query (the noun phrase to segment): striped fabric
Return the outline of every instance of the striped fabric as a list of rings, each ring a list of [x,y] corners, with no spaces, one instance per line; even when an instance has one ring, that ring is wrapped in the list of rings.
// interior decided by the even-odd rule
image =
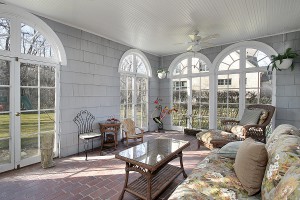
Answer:
[[[262,112],[262,109],[258,109],[250,110],[246,108],[244,111],[242,118],[240,121],[239,125],[250,125],[257,124],[259,119]]]

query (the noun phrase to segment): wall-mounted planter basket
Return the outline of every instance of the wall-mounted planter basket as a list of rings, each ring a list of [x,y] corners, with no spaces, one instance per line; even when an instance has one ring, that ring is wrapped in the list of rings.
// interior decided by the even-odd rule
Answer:
[[[287,59],[283,59],[281,64],[280,61],[280,60],[275,61],[276,66],[280,69],[287,69],[292,65],[293,59],[289,58]]]

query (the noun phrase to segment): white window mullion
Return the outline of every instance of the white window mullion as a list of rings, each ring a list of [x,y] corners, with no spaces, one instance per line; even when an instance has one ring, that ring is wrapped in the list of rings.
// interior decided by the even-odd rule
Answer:
[[[245,71],[246,67],[246,48],[244,47],[240,49],[240,82],[239,86],[240,84],[239,92],[240,90],[239,99],[239,119],[241,119],[243,112],[245,108],[245,104],[246,86],[246,75]]]
[[[11,25],[11,30],[10,37],[11,35],[10,42],[10,50],[12,55],[14,55],[14,57],[20,57],[21,51],[20,52],[21,42],[21,36],[20,38],[21,30],[21,22],[18,20],[12,20],[10,21]]]

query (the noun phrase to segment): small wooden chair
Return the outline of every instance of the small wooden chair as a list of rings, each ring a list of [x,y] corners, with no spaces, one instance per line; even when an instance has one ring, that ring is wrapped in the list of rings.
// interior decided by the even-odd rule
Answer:
[[[87,152],[90,138],[91,140],[92,138],[92,151],[93,149],[93,139],[99,137],[101,137],[101,133],[93,132],[93,130],[92,126],[95,119],[95,118],[90,112],[86,110],[83,110],[79,112],[73,120],[76,124],[78,127],[78,155],[79,153],[79,139],[82,139],[84,142],[84,148],[86,156],[86,161],[87,159]]]
[[[144,130],[139,128],[135,126],[135,122],[131,119],[127,118],[122,121],[122,126],[123,126],[122,130],[123,134],[123,141],[126,140],[126,146],[128,146],[128,140],[131,139],[135,140],[140,139],[141,139],[142,144],[143,142]],[[137,128],[142,132],[139,134],[136,133],[136,128]]]

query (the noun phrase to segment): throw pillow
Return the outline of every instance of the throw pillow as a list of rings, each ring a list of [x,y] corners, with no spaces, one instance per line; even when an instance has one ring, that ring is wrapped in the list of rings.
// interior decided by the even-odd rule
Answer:
[[[235,172],[243,187],[248,193],[248,195],[253,195],[260,190],[265,171],[266,166],[268,161],[268,157],[267,152],[265,148],[265,144],[263,143],[254,141],[252,138],[246,138],[242,143],[239,148],[237,153],[235,162],[234,167]]]
[[[244,111],[242,118],[239,123],[239,125],[248,125],[248,124],[250,125],[257,124],[259,119],[262,112],[262,110],[261,109],[257,109],[251,110],[246,108]]]
[[[260,124],[260,125],[264,123],[267,118],[269,114],[269,112],[267,110],[263,109],[262,110],[259,120],[258,124]]]
[[[237,141],[233,142],[230,142],[224,146],[218,151],[218,155],[222,156],[223,157],[232,158],[236,158],[236,154],[238,150],[240,145],[241,145],[242,141]]]

